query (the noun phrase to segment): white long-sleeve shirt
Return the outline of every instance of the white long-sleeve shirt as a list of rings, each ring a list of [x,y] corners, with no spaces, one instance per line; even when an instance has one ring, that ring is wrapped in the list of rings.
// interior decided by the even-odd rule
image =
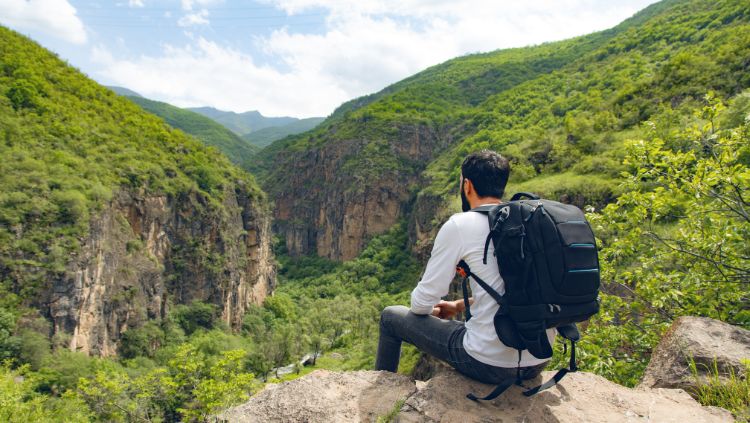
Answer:
[[[450,284],[456,273],[456,266],[461,259],[469,265],[470,270],[503,296],[505,291],[504,282],[500,274],[494,255],[494,246],[490,242],[487,264],[483,264],[484,243],[489,232],[487,215],[475,212],[466,212],[453,215],[441,228],[436,236],[431,255],[422,278],[411,294],[411,311],[416,314],[430,314],[433,308],[449,291]],[[518,362],[518,351],[506,346],[499,340],[494,327],[493,318],[499,306],[489,294],[470,277],[470,284],[474,300],[471,309],[472,318],[466,323],[466,332],[463,342],[464,348],[470,356],[486,364],[501,367],[516,367]],[[520,366],[534,366],[549,359],[538,359],[525,350],[523,350]],[[555,329],[547,329],[550,344],[554,343]]]

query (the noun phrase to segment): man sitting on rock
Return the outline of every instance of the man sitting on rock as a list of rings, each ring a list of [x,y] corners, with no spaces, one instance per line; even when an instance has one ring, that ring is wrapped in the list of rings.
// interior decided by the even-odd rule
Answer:
[[[470,283],[473,295],[470,299],[472,318],[466,323],[450,319],[465,308],[463,300],[449,301],[440,300],[448,293],[459,261],[464,260],[472,271],[502,295],[506,291],[496,260],[487,260],[487,264],[483,264],[484,243],[489,231],[487,215],[469,210],[484,205],[500,203],[510,172],[509,161],[493,151],[483,150],[466,157],[461,167],[460,191],[463,213],[454,214],[439,230],[427,265],[421,280],[411,294],[411,307],[389,306],[381,313],[379,342],[376,361],[376,370],[397,371],[402,340],[411,343],[422,351],[447,362],[462,374],[484,383],[495,384],[516,376],[516,370],[519,365],[524,379],[536,378],[548,361],[536,358],[525,350],[519,355],[517,350],[506,346],[499,340],[494,327],[493,319],[498,307],[497,302],[472,279]],[[555,329],[547,329],[550,344],[554,342]],[[488,257],[494,257],[494,248],[490,243]]]

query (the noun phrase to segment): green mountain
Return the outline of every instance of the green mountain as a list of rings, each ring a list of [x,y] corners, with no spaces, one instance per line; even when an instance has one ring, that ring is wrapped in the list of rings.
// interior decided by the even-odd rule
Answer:
[[[134,91],[124,87],[114,86],[107,86],[105,87],[111,90],[117,94],[124,96],[137,97],[142,97],[140,94]]]
[[[198,107],[196,108],[188,108],[188,110],[201,114],[214,120],[239,135],[243,135],[265,128],[276,126],[283,126],[294,122],[299,119],[291,117],[266,117],[262,115],[257,111],[251,111],[240,113],[231,112],[219,110],[211,107]]]
[[[0,359],[19,356],[22,342],[17,337],[24,319],[44,318],[31,332],[42,352],[50,350],[49,336],[57,340],[57,348],[105,356],[116,354],[123,333],[164,315],[178,305],[203,301],[218,309],[227,325],[238,328],[246,307],[261,302],[273,285],[267,200],[252,176],[234,165],[223,155],[131,102],[94,82],[34,42],[0,26],[0,276],[0,278]],[[170,112],[169,107],[138,98],[134,100]],[[182,113],[169,116],[181,122]]]
[[[750,13],[747,1],[666,0],[649,7],[610,30],[563,41],[462,57],[437,65],[376,93],[342,105],[330,118],[309,132],[278,141],[261,151],[254,169],[275,203],[275,224],[292,255],[314,254],[338,260],[354,258],[370,238],[387,230],[401,219],[408,219],[413,248],[420,254],[426,253],[437,225],[457,208],[457,190],[460,162],[467,152],[489,147],[509,156],[513,167],[510,191],[529,190],[584,206],[602,207],[617,197],[625,139],[646,135],[651,121],[672,123],[689,118],[709,91],[726,100],[750,86]]]
[[[215,147],[222,152],[233,162],[241,166],[246,166],[259,149],[245,141],[232,132],[213,120],[197,113],[176,107],[166,103],[147,99],[142,97],[128,96],[129,99],[137,104],[145,110],[162,118],[171,126],[194,136],[209,146]]]
[[[274,126],[265,128],[251,132],[242,136],[243,139],[253,145],[263,148],[278,140],[290,135],[293,135],[308,131],[312,129],[325,120],[324,118],[304,118],[282,126]]]

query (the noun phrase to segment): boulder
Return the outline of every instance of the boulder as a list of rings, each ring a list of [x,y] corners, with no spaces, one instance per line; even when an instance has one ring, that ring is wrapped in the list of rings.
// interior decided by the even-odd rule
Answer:
[[[324,370],[317,370],[301,378],[279,384],[271,384],[244,404],[230,409],[218,417],[218,421],[239,422],[365,422],[376,421],[378,416],[385,415],[392,411],[399,401],[404,400],[417,390],[414,381],[409,377],[388,372],[367,371],[345,372],[332,372]]]
[[[450,369],[439,367],[429,381],[423,383],[398,374],[370,371],[346,372],[317,371],[296,380],[268,387],[252,398],[245,404],[229,410],[218,419],[234,422],[375,422],[381,417],[397,410],[394,421],[403,423],[452,422],[632,422],[643,421],[666,422],[722,422],[733,421],[731,414],[725,410],[713,407],[703,407],[682,390],[662,389],[633,389],[620,386],[598,376],[585,373],[568,374],[561,384],[530,398],[523,396],[521,387],[514,387],[494,401],[477,403],[466,399],[466,393],[486,394],[494,387],[471,380]],[[554,372],[543,373],[545,379],[551,377]],[[541,378],[527,384],[539,383]]]
[[[743,375],[745,368],[741,360],[750,360],[750,331],[710,318],[685,316],[676,320],[655,349],[643,377],[641,386],[649,388],[680,388],[692,392],[699,381],[704,382],[709,371],[716,366],[720,378],[725,379],[731,374]],[[689,362],[691,358],[695,361],[698,379],[691,372]]]

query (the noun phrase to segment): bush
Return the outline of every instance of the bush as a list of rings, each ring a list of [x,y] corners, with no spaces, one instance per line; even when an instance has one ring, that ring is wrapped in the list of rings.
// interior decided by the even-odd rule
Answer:
[[[208,329],[214,328],[217,323],[218,317],[218,308],[215,304],[210,304],[198,301],[194,301],[189,305],[177,305],[171,313],[171,317],[184,331],[186,335],[190,335],[199,328]]]

